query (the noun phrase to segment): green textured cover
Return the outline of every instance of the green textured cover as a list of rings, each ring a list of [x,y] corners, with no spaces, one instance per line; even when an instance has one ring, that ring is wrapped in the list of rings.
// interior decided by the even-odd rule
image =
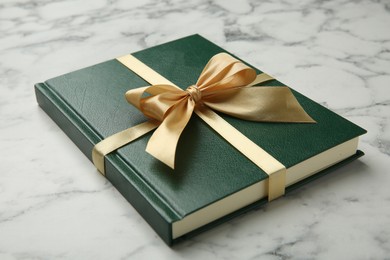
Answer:
[[[177,150],[176,167],[174,171],[144,152],[150,133],[106,157],[106,176],[123,195],[156,231],[168,245],[174,242],[171,235],[171,224],[185,216],[231,194],[267,178],[266,174],[237,151],[202,121],[194,115],[181,137]],[[126,102],[123,94],[130,89],[150,85],[114,59],[57,77],[35,85],[38,103],[76,144],[90,160],[93,146],[101,140],[113,134],[147,120],[137,109]],[[263,123],[245,121],[222,115],[227,121],[276,158],[288,168],[330,148],[365,133],[366,131],[295,91],[292,91],[300,103],[317,124]],[[204,66],[214,54],[226,51],[198,35],[194,35],[134,53],[133,55],[165,77],[184,89],[195,83]],[[264,200],[223,218],[222,221],[261,204]],[[275,80],[266,85],[284,85]],[[359,153],[344,162],[346,162],[363,154]],[[213,226],[217,221],[206,226]]]

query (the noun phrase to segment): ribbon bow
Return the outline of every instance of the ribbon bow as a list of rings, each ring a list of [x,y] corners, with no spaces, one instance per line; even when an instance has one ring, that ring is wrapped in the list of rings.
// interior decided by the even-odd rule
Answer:
[[[290,122],[311,123],[316,122],[304,111],[288,87],[268,87],[264,86],[252,87],[257,84],[274,79],[263,73],[257,76],[254,70],[233,57],[225,53],[219,53],[211,58],[200,75],[196,83],[183,90],[171,85],[155,85],[129,90],[126,94],[126,99],[148,117],[161,122],[149,141],[147,146],[146,151],[170,167],[174,169],[176,147],[181,134],[189,121],[193,113],[202,110],[212,109],[232,116],[246,120],[268,122]]]

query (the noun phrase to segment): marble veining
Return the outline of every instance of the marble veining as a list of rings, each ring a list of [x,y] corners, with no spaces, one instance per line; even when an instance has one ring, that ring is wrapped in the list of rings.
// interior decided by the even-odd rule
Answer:
[[[0,259],[285,259],[390,259],[390,162],[390,4],[389,0],[299,1],[288,0],[266,1],[245,0],[233,1],[216,0],[172,1],[147,0],[143,1],[105,0],[84,1],[45,0],[1,0],[0,5],[0,241]],[[363,158],[305,187],[254,212],[247,214],[169,249],[138,214],[122,197],[36,104],[33,88],[34,83],[115,57],[194,33],[199,33],[318,102],[367,129],[368,133],[361,138],[360,148],[367,153]]]

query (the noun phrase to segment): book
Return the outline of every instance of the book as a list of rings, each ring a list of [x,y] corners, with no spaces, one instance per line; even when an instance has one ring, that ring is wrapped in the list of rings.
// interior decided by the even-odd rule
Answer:
[[[105,176],[132,205],[167,244],[171,245],[228,220],[238,215],[267,203],[267,189],[268,175],[239,152],[198,117],[193,115],[183,133],[178,144],[176,158],[176,168],[172,169],[145,152],[145,147],[152,133],[149,133],[110,154],[105,157]],[[136,108],[128,104],[124,97],[127,90],[151,85],[115,59],[114,59],[56,77],[35,85],[36,98],[41,107],[73,141],[91,161],[92,149],[98,142],[118,132],[146,121],[146,117]],[[292,89],[294,95],[305,110],[317,123],[311,124],[259,122],[246,121],[226,115],[218,114],[225,120],[287,167],[286,192],[300,187],[304,184],[329,172],[363,155],[357,148],[359,136],[367,131]],[[203,68],[212,56],[221,52],[228,52],[199,35],[192,35],[180,39],[133,53],[132,55],[163,76],[184,89],[195,83]],[[285,86],[280,81],[274,80],[266,83],[267,86]],[[242,61],[260,73],[261,71]]]

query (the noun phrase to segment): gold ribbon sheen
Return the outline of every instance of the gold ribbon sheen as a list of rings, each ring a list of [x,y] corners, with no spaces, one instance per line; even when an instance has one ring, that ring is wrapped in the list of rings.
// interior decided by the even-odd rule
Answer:
[[[256,71],[226,53],[219,53],[211,58],[203,70],[196,84],[189,87],[184,91],[131,55],[126,55],[116,59],[152,85],[130,90],[125,95],[127,100],[145,114],[151,120],[113,135],[101,141],[94,147],[92,155],[93,161],[100,172],[104,175],[104,156],[156,128],[148,143],[146,151],[172,168],[174,167],[176,149],[179,138],[181,134],[194,112],[239,151],[269,175],[268,184],[268,200],[272,200],[284,194],[286,168],[282,164],[215,113],[214,110],[239,118],[246,120],[268,122],[288,122],[311,123],[315,122],[302,108],[288,87],[251,87],[257,84],[274,79],[264,73],[256,76]]]

